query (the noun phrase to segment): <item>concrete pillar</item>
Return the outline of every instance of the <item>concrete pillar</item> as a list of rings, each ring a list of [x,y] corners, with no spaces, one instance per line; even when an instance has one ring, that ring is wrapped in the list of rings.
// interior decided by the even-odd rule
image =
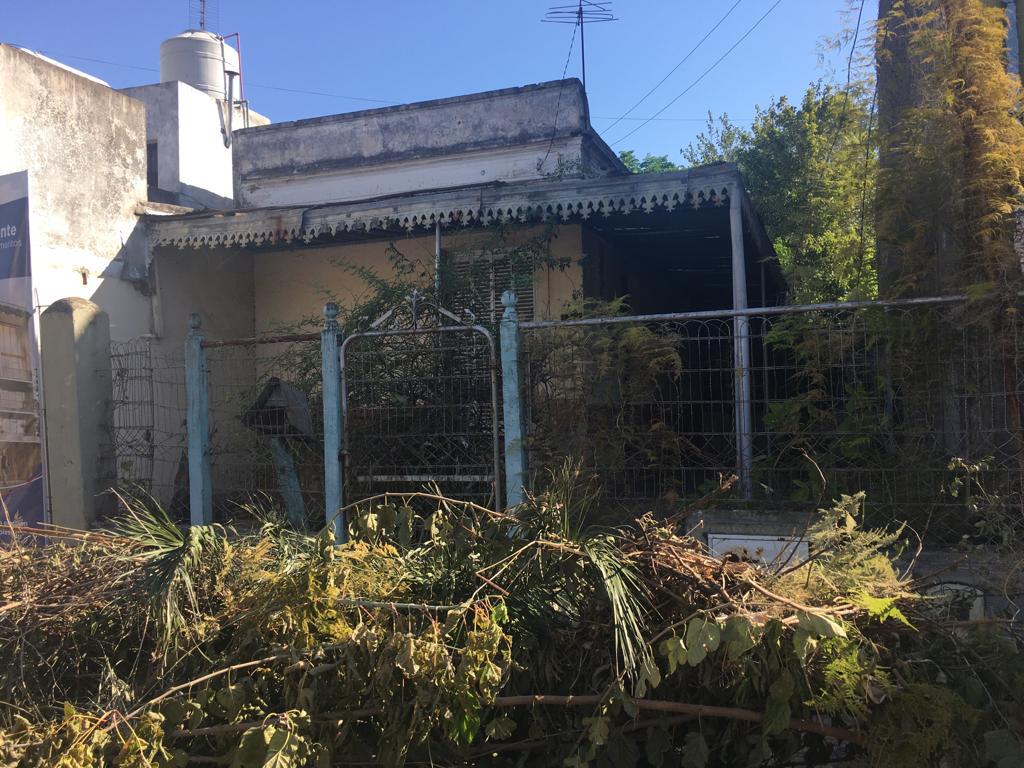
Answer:
[[[43,403],[51,518],[54,524],[85,530],[99,517],[113,508],[112,497],[102,494],[114,479],[116,468],[112,435],[113,407],[109,321],[107,314],[91,301],[78,298],[68,298],[55,302],[40,317],[40,341],[43,378]]]

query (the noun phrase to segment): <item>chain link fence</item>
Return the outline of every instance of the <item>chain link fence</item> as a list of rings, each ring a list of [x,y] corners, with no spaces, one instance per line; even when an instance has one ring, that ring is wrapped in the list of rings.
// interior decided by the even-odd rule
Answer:
[[[749,316],[751,413],[753,453],[751,498],[736,503],[777,512],[817,507],[844,493],[867,492],[869,523],[904,519],[933,543],[1000,539],[1020,533],[1024,468],[1020,405],[1024,394],[1024,339],[1014,326],[995,332],[991,323],[978,321],[976,309],[960,300],[933,303],[853,305]],[[627,506],[674,509],[682,500],[700,497],[737,469],[733,312],[709,313],[523,324],[523,397],[531,467],[544,468],[576,456],[601,479],[609,496]]]

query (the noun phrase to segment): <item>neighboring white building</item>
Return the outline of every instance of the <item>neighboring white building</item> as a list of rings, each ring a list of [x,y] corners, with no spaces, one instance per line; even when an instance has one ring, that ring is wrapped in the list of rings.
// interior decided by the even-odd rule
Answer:
[[[233,206],[232,139],[235,130],[270,123],[267,118],[250,110],[247,103],[236,99],[233,91],[238,59],[236,52],[214,34],[199,30],[189,30],[164,42],[161,48],[161,83],[123,89],[123,93],[144,103],[146,111],[147,157],[147,180],[150,200],[196,208],[229,208]],[[224,107],[228,98],[234,103],[231,113]]]
[[[91,300],[109,315],[111,339],[121,342],[159,333],[153,277],[132,267],[145,262],[148,249],[146,215],[233,206],[231,133],[237,128],[268,122],[234,98],[237,53],[210,33],[191,31],[170,40],[160,52],[164,83],[118,91],[102,81],[46,57],[12,45],[0,44],[0,176],[27,171],[30,240],[31,306],[0,308],[0,376],[11,380],[0,388],[0,492],[10,501],[5,491],[39,471],[37,395],[41,387],[36,355],[40,313],[66,298]],[[50,446],[50,467],[64,469],[60,445]],[[188,67],[190,52],[202,55],[203,67]],[[22,369],[34,370],[25,386],[17,377]],[[26,459],[24,446],[34,441],[37,451]],[[24,510],[25,519],[39,519],[43,512]],[[223,86],[213,83],[218,72]]]
[[[222,93],[208,87],[209,71],[190,72],[172,57],[162,56],[162,70],[167,82],[118,91],[95,78],[22,48],[0,43],[0,175],[22,171],[29,173],[33,287],[37,312],[64,297],[92,299],[110,315],[112,338],[126,340],[156,331],[152,308],[153,287],[146,276],[133,272],[131,265],[144,260],[147,246],[142,214],[174,211],[233,207],[231,131],[245,126],[266,124],[268,120],[239,103],[229,118]],[[166,42],[200,41],[221,50],[221,42],[209,33],[191,31]],[[197,75],[194,83],[180,81],[178,77]]]

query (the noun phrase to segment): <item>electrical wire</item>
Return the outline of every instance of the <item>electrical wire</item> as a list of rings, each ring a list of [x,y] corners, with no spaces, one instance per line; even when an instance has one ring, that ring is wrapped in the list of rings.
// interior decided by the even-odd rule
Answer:
[[[826,162],[830,162],[838,141],[839,135],[846,121],[850,102],[852,78],[852,67],[860,32],[864,8],[866,0],[860,0],[858,15],[849,53],[842,111],[836,125],[826,158]]]
[[[352,96],[327,92],[296,89],[251,82],[247,82],[246,87],[305,95],[310,95],[386,105],[396,105],[404,102]],[[71,59],[148,72],[158,73],[159,69],[123,63],[103,59],[50,51],[40,50],[39,52],[51,58],[58,59]],[[22,46],[29,50],[33,50],[26,46]]]
[[[717,22],[660,81],[635,103],[621,116],[616,119],[606,130],[612,129],[620,122],[625,119],[641,104],[662,85],[680,68],[723,23],[743,0],[737,0]]]
[[[628,117],[622,116],[618,117],[606,116],[591,116],[591,120],[617,120],[640,121],[683,122],[706,122],[709,117]],[[731,122],[744,123],[750,123],[754,122],[754,118],[734,118],[730,116]]]
[[[652,119],[657,118],[699,83],[742,43],[749,35],[753,33],[768,16],[781,4],[782,0],[776,0],[762,16],[727,50],[682,91],[649,119],[641,123],[619,139],[612,143],[612,146],[620,144],[649,123]]]
[[[557,123],[562,95],[564,87],[565,76],[571,59],[576,33],[579,23],[574,25],[568,52],[560,81],[560,85],[554,114],[552,133],[546,152],[538,167],[541,170],[550,155],[557,132]]]
[[[253,88],[305,95],[310,95],[355,101],[388,105],[397,105],[403,103],[398,101],[377,99],[324,92],[288,88],[277,86],[273,86],[250,82],[245,84],[249,88]]]

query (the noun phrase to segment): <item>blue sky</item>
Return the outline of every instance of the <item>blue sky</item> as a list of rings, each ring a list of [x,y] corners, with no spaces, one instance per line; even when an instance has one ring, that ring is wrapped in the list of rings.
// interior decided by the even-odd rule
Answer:
[[[573,26],[540,23],[548,6],[570,0],[370,0],[214,0],[214,27],[222,33],[241,32],[245,90],[253,108],[277,122],[557,79],[565,67]],[[673,160],[702,127],[706,112],[727,113],[739,123],[751,118],[755,106],[784,95],[797,98],[814,78],[845,81],[845,52],[822,55],[821,41],[853,23],[842,15],[852,0],[782,0],[746,38],[709,73],[659,116],[623,140],[623,136],[677,97],[734,44],[773,6],[776,0],[741,0],[715,31],[628,119],[608,128],[663,77],[717,24],[737,0],[615,0],[611,5],[620,20],[586,27],[588,93],[594,125],[615,149],[669,155]],[[3,10],[0,40],[44,52],[121,88],[157,80],[159,42],[189,26],[190,0],[0,0]],[[578,34],[566,74],[579,76]],[[866,0],[864,30],[873,18],[877,3]]]

